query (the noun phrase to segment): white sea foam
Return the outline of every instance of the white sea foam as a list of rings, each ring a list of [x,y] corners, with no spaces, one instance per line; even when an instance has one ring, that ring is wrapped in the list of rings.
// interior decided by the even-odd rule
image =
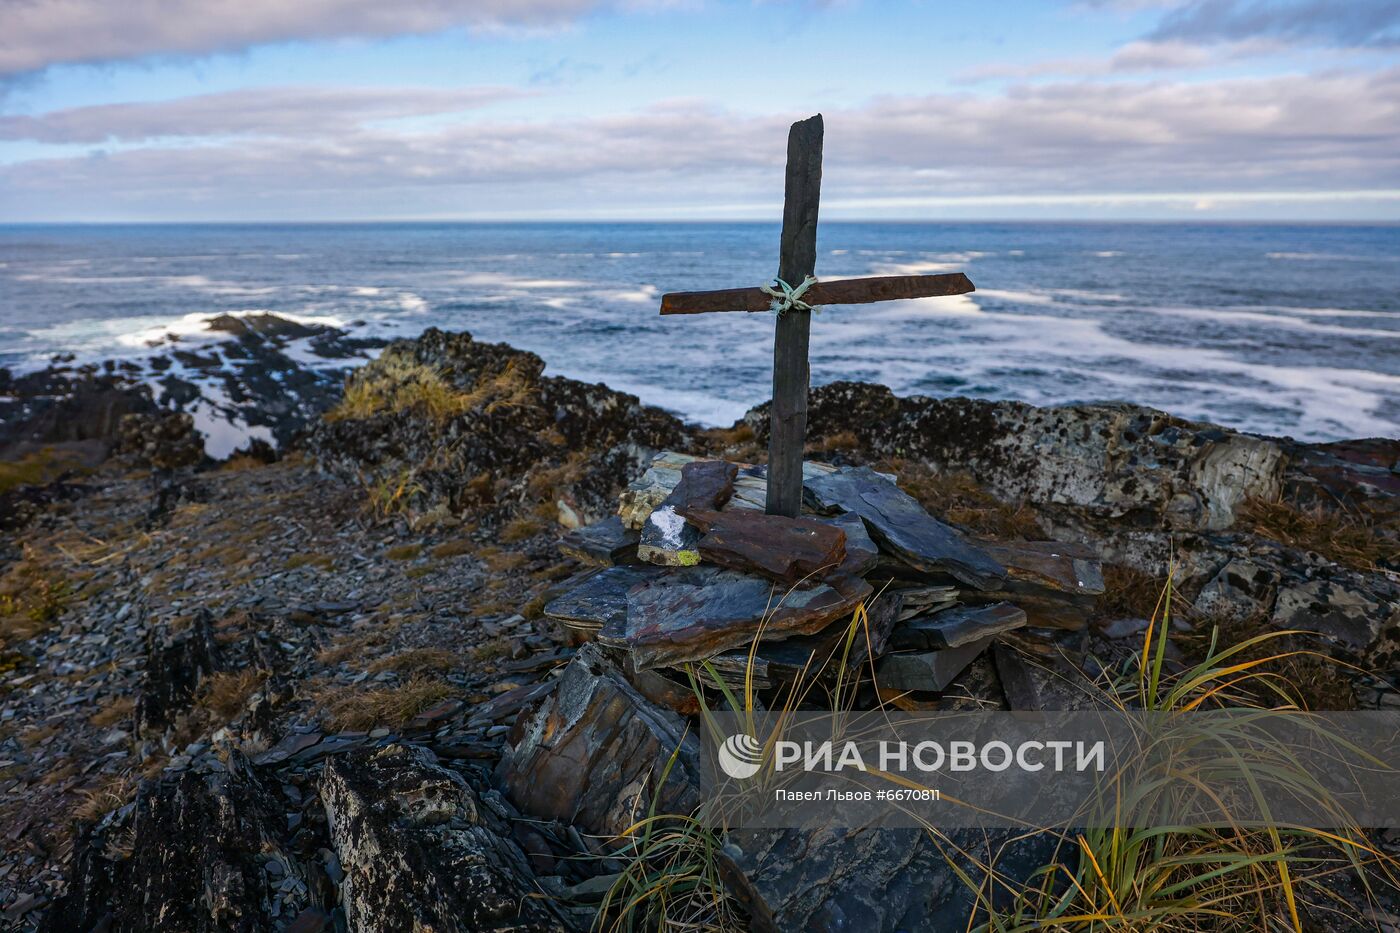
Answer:
[[[880,275],[909,275],[932,274],[960,271],[960,264],[956,262],[939,262],[924,260],[919,260],[908,262],[879,262],[872,265],[871,274]]]
[[[1046,294],[1087,302],[1121,302],[1130,300],[1127,296],[1116,292],[1090,290],[1086,289],[1055,288],[1046,290]]]
[[[1279,252],[1269,252],[1265,254],[1268,259],[1291,261],[1355,261],[1360,262],[1383,261],[1400,261],[1400,256],[1369,256],[1333,253],[1307,252],[1294,252],[1283,251]]]
[[[990,289],[978,289],[976,294],[982,299],[990,299],[1018,304],[1045,305],[1052,305],[1057,303],[1053,295],[1042,292]]]
[[[604,290],[592,293],[597,297],[606,301],[617,301],[642,304],[652,304],[658,302],[658,290],[655,285],[643,284],[634,289]]]

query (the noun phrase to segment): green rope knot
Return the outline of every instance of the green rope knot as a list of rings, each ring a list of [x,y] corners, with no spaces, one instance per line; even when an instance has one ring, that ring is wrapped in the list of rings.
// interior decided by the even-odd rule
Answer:
[[[759,286],[762,292],[772,297],[769,309],[781,316],[790,310],[813,311],[818,309],[800,299],[817,280],[815,276],[807,275],[802,283],[795,288],[780,278],[774,278],[770,284]]]

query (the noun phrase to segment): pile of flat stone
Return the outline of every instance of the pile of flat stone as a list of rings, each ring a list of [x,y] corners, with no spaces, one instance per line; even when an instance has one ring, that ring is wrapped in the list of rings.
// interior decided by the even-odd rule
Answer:
[[[594,641],[624,662],[623,669],[658,690],[688,683],[680,668],[704,661],[724,680],[763,688],[812,677],[830,677],[875,658],[875,680],[881,692],[942,692],[998,636],[1028,624],[1079,628],[1103,587],[1099,566],[1090,556],[1060,542],[977,542],[931,515],[889,476],[867,467],[837,467],[814,462],[804,463],[804,508],[797,519],[764,514],[765,467],[663,452],[622,495],[617,516],[570,533],[561,544],[567,553],[601,567],[576,580],[543,611],[569,629],[577,642]],[[854,613],[863,604],[866,620],[849,650],[843,650]]]

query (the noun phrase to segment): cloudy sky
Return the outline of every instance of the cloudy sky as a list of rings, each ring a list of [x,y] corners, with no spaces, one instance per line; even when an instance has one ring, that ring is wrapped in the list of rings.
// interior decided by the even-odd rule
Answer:
[[[0,0],[0,221],[470,219],[777,219],[787,123],[820,110],[827,120],[823,217],[922,219],[1062,218],[1400,220],[1400,0],[943,0],[939,2],[699,0]]]

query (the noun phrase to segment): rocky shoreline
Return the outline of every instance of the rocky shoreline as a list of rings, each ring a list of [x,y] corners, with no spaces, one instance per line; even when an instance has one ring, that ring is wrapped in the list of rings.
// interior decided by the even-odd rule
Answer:
[[[180,368],[160,395],[141,374],[116,365],[0,379],[0,443],[11,477],[0,493],[0,780],[0,918],[13,929],[151,929],[168,922],[193,930],[586,929],[624,866],[611,842],[646,776],[666,765],[697,699],[663,675],[626,663],[627,649],[591,636],[586,612],[559,608],[604,566],[635,567],[637,542],[599,529],[631,509],[636,529],[668,501],[702,523],[733,515],[767,443],[764,406],[727,430],[701,430],[622,392],[547,375],[538,356],[436,330],[390,346],[345,381],[345,369],[300,366],[290,341],[320,341],[323,357],[349,359],[376,349],[334,332],[307,333],[245,318],[215,355],[169,352]],[[1076,701],[1063,690],[1131,653],[1169,572],[1176,588],[1176,653],[1190,657],[1206,638],[1278,630],[1356,670],[1316,662],[1292,672],[1313,709],[1400,708],[1400,442],[1381,439],[1315,445],[1258,437],[1122,404],[1044,408],[967,399],[898,398],[881,386],[841,382],[812,392],[808,458],[833,470],[887,474],[932,518],[1010,571],[960,584],[983,595],[966,606],[1013,605],[1022,618],[1000,626],[933,689],[915,664],[899,698],[946,708],[1055,709]],[[778,834],[732,840],[734,923],[791,930],[853,916],[873,930],[966,920],[968,893],[939,855],[912,837],[897,845],[872,830],[813,840]],[[217,459],[200,440],[185,373],[200,369],[239,424],[264,427],[266,443]],[[672,499],[686,462],[736,464],[725,497]],[[949,638],[937,579],[905,587],[919,615],[939,620],[918,638]],[[880,539],[864,574],[895,551],[916,564],[920,549],[865,518]],[[613,743],[531,744],[531,735],[567,736],[583,721]],[[674,771],[668,808],[683,813],[695,793]],[[734,519],[708,555],[746,551]],[[1013,854],[1029,871],[1052,856],[1030,841]],[[1071,555],[1053,568],[1026,555]]]

